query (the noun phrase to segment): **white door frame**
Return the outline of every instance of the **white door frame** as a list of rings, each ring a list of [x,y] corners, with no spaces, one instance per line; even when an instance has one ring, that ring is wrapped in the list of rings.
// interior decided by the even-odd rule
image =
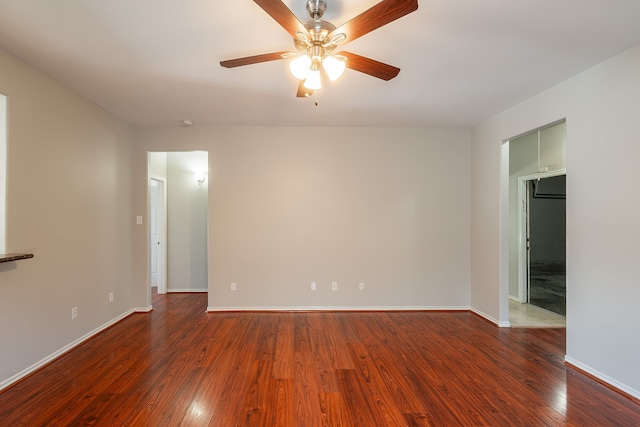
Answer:
[[[528,244],[528,219],[529,214],[528,199],[527,182],[532,180],[552,177],[566,175],[566,169],[560,169],[554,171],[544,172],[518,177],[518,204],[519,208],[518,221],[518,301],[522,303],[529,303],[529,298],[527,290],[527,285],[529,281],[529,269],[528,252],[527,248]]]
[[[166,182],[166,178],[153,175],[150,175],[149,180],[154,180],[159,182],[158,188],[158,215],[157,219],[158,223],[158,238],[159,242],[158,253],[158,294],[167,294],[167,225]],[[151,221],[148,221],[149,233],[150,236]],[[148,250],[149,257],[152,251]]]

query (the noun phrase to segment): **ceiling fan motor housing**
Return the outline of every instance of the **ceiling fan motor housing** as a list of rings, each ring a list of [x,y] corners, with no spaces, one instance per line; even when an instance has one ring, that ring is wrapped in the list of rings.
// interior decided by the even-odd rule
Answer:
[[[327,4],[325,0],[308,0],[306,4],[306,8],[310,15],[312,19],[317,20],[315,19],[320,19],[323,15],[327,8]]]
[[[326,38],[328,34],[336,28],[332,23],[323,20],[317,19],[318,20],[309,21],[303,24],[309,32],[312,37],[312,41],[319,42],[323,42]]]
[[[320,59],[335,48],[337,44],[327,43],[327,36],[336,29],[335,25],[327,21],[321,19],[327,7],[326,0],[308,0],[306,6],[309,13],[313,20],[308,21],[303,24],[308,33],[307,35],[300,32],[296,33],[296,37],[294,39],[294,43],[298,51],[307,52],[311,57],[315,57]]]

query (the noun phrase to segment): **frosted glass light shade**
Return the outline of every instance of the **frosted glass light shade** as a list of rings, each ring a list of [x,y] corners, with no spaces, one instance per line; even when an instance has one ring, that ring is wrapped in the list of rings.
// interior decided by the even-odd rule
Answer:
[[[302,80],[306,79],[309,73],[311,64],[312,62],[311,58],[307,55],[301,55],[294,59],[290,63],[290,70],[294,77],[298,79],[298,80]]]
[[[310,70],[305,81],[304,86],[306,88],[312,90],[316,90],[321,88],[321,86],[320,71],[316,69],[317,70]]]
[[[346,66],[345,62],[332,56],[328,56],[323,59],[323,67],[331,81],[335,81],[337,79],[342,75],[344,71]]]

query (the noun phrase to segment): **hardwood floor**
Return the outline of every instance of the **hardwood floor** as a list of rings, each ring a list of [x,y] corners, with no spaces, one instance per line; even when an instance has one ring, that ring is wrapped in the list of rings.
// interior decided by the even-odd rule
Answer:
[[[132,315],[0,394],[0,426],[84,425],[121,426],[209,425],[216,426],[504,426],[635,426],[640,425],[640,405],[563,365],[565,329],[500,329],[469,313],[387,312],[233,313],[205,313],[206,294],[172,294],[153,298],[154,312]]]

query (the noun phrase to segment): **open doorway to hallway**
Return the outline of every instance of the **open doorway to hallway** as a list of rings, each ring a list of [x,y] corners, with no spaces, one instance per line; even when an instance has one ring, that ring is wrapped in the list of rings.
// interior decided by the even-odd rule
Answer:
[[[148,152],[149,212],[149,244],[148,248],[149,266],[149,285],[153,293],[208,292],[208,153],[204,151],[184,151],[180,152]]]
[[[509,322],[512,326],[535,327],[562,327],[566,325],[566,270],[565,266],[566,250],[566,125],[563,121],[539,129],[508,141],[507,151],[509,170]]]

